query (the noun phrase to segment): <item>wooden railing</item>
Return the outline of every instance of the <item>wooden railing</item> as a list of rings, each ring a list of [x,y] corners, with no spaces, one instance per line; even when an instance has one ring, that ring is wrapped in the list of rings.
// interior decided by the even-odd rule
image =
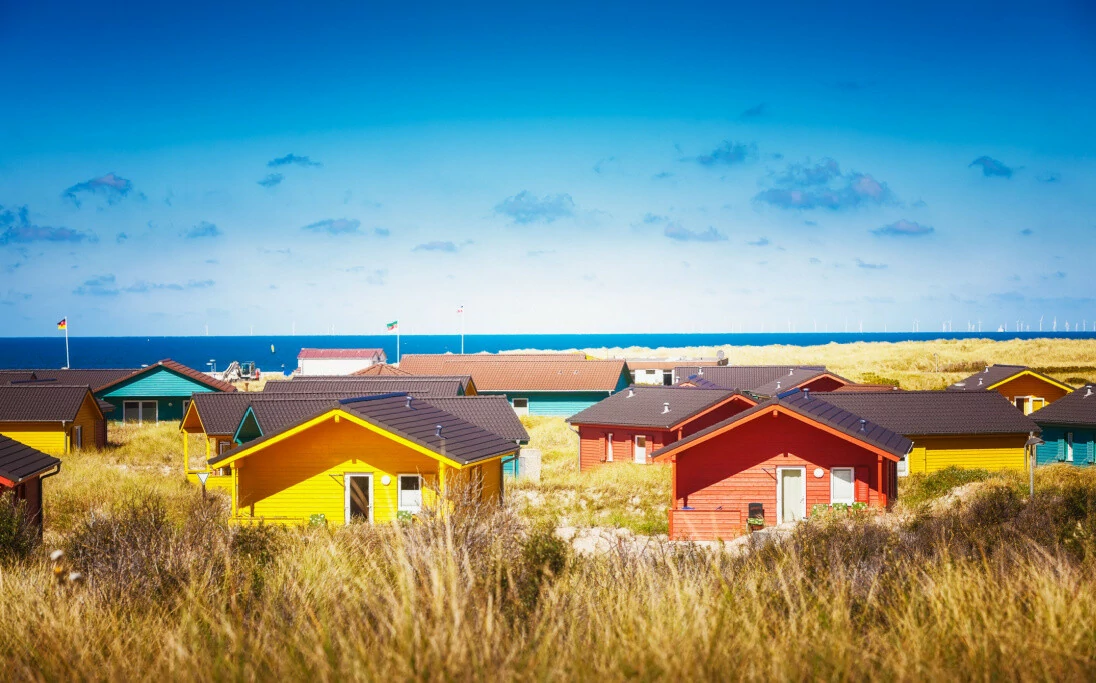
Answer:
[[[735,509],[725,510],[670,509],[669,514],[670,537],[675,540],[728,540],[739,536],[745,532],[740,511]]]

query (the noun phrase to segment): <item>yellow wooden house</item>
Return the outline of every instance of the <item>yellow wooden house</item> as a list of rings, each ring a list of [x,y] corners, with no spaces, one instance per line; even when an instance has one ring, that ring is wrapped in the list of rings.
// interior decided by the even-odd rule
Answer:
[[[0,386],[0,434],[47,454],[63,454],[89,447],[103,447],[106,443],[106,425],[103,410],[88,386],[76,386],[58,385],[49,381]]]
[[[298,524],[318,523],[385,522],[416,513],[436,502],[436,494],[469,496],[486,503],[501,501],[503,493],[502,460],[518,451],[518,444],[428,403],[400,393],[341,400],[296,423],[210,458],[208,467],[229,472],[232,521],[243,524],[261,523]]]
[[[987,367],[981,372],[966,378],[949,386],[947,391],[978,391],[982,390],[995,391],[1005,397],[1026,415],[1042,408],[1064,397],[1073,391],[1073,387],[1025,366],[996,364]]]
[[[1038,425],[1014,407],[1012,403],[993,391],[954,392],[948,391],[891,391],[887,392],[857,392],[820,394],[823,400],[910,439],[913,443],[912,449],[899,465],[899,474],[929,473],[950,467],[995,470],[1024,470],[1027,466],[1025,446],[1029,437],[1040,432]]]

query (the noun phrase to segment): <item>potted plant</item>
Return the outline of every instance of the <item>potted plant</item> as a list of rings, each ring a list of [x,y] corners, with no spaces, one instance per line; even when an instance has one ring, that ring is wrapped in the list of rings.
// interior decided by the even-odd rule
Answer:
[[[747,519],[748,527],[751,533],[760,529],[764,528],[764,518],[758,517],[751,517]]]

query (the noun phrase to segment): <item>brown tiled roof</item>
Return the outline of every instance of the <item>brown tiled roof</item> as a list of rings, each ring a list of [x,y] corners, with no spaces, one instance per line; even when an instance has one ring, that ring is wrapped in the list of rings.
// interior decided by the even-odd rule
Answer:
[[[983,371],[974,374],[947,387],[947,391],[965,391],[984,390],[1009,379],[1026,371],[1056,386],[1062,386],[1063,383],[1044,374],[1036,372],[1025,366],[1019,365],[1010,365],[996,364],[986,367]]]
[[[376,348],[344,349],[310,348],[302,348],[297,359],[371,359],[376,360],[384,357],[384,349]]]
[[[831,393],[811,393],[816,397],[906,436],[1012,434],[1039,432],[1039,427],[999,393],[990,391],[958,392],[934,391],[899,391],[895,392]]]
[[[71,421],[75,418],[90,390],[88,386],[73,386],[50,384],[0,385],[0,421],[9,422],[50,422]]]
[[[478,391],[526,391],[530,392],[615,391],[627,366],[623,360],[585,360],[574,357],[560,359],[543,357],[515,359],[506,354],[480,357],[442,354],[438,355],[404,355],[399,366],[415,375],[471,375]]]
[[[470,464],[516,451],[516,444],[439,408],[423,400],[408,400],[407,394],[384,394],[356,399],[344,399],[338,403],[339,408],[383,429],[461,464]],[[260,438],[211,459],[210,464],[214,465],[261,445],[279,433],[323,414],[328,408],[320,407],[316,412],[282,428],[279,432],[265,434]],[[440,436],[436,435],[438,425],[442,426]]]
[[[263,395],[256,392],[200,392],[194,394],[192,398],[193,405],[198,415],[205,433],[211,435],[231,435],[235,433],[243,416],[254,397]]]
[[[674,369],[675,376],[679,378],[679,382],[704,380],[716,386],[728,389],[761,393],[759,387],[770,385],[774,387],[777,382],[782,380],[786,381],[805,376],[806,372],[815,371],[820,374],[826,370],[824,366],[803,366],[781,365],[779,366],[723,366],[713,367],[679,366]],[[792,388],[790,385],[783,388]]]
[[[655,359],[646,358],[642,359],[624,359],[631,370],[640,369],[659,369],[670,370],[676,367],[680,367],[684,359]],[[689,360],[689,367],[706,367],[727,366],[727,360]]]
[[[731,390],[664,386],[649,386],[637,385],[616,393],[567,419],[572,424],[621,425],[669,429],[686,421],[692,417],[737,396],[754,406],[756,401]]]
[[[1060,399],[1032,413],[1028,416],[1039,425],[1056,425],[1096,427],[1096,387],[1092,384],[1087,384]]]
[[[250,407],[264,435],[278,432],[329,409],[340,406],[339,399],[329,397],[312,397],[304,398],[294,395],[285,395],[284,398],[271,398],[252,402]]]
[[[898,391],[902,390],[898,387],[893,385],[885,384],[853,383],[834,389],[832,393],[863,392]]]
[[[470,396],[451,398],[431,398],[421,399],[445,411],[480,427],[507,440],[525,443],[530,439],[528,434],[506,397],[496,395],[492,396]]]
[[[192,400],[206,434],[235,434],[248,407],[259,403],[295,401],[299,402],[318,401],[335,401],[341,399],[389,392],[377,391],[364,393],[350,390],[339,390],[339,386],[332,386],[329,391],[317,392],[275,392],[271,393],[255,392],[204,392],[194,394]]]
[[[410,372],[401,369],[394,365],[382,363],[377,363],[366,368],[351,373],[351,376],[411,376]]]
[[[132,375],[137,369],[34,369],[7,371],[0,373],[0,384],[36,380],[42,382],[51,382],[70,386],[85,385],[96,391],[102,387],[113,383],[122,378]]]
[[[658,457],[677,450],[693,442],[732,426],[757,414],[778,406],[836,430],[864,443],[875,447],[899,459],[910,451],[912,444],[908,438],[861,416],[822,400],[812,392],[796,392],[781,399],[770,399],[734,416],[663,448],[651,455]]]
[[[821,377],[828,376],[848,384],[850,381],[824,369],[810,368],[793,368],[788,374],[761,385],[753,388],[753,392],[761,395],[772,396],[797,388]]]
[[[0,434],[0,477],[16,485],[31,477],[41,474],[61,464],[61,460],[57,458],[41,452],[9,437]]]
[[[466,391],[470,378],[457,376],[449,377],[391,377],[385,376],[377,377],[334,376],[330,377],[300,377],[290,380],[269,381],[264,385],[262,393],[322,393],[336,391],[361,395],[369,394],[399,392],[409,392],[417,396],[459,396],[462,391]]]

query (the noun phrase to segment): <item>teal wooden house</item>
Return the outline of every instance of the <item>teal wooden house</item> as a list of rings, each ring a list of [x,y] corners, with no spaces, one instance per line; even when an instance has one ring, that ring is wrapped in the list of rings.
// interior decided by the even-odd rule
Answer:
[[[1092,384],[1087,384],[1042,409],[1033,412],[1030,416],[1041,428],[1041,437],[1045,443],[1037,447],[1036,456],[1037,466],[1065,463],[1077,466],[1096,466],[1096,390]]]
[[[137,370],[96,389],[94,393],[96,397],[113,405],[115,409],[108,414],[109,419],[140,424],[182,419],[189,405],[191,397],[194,393],[236,391],[235,387],[228,383],[217,380],[201,372],[166,358],[157,363]]]
[[[400,369],[415,375],[471,375],[480,396],[505,396],[518,415],[567,417],[582,411],[630,385],[631,379],[629,368],[624,360],[587,360],[582,354],[409,354],[401,358]]]

